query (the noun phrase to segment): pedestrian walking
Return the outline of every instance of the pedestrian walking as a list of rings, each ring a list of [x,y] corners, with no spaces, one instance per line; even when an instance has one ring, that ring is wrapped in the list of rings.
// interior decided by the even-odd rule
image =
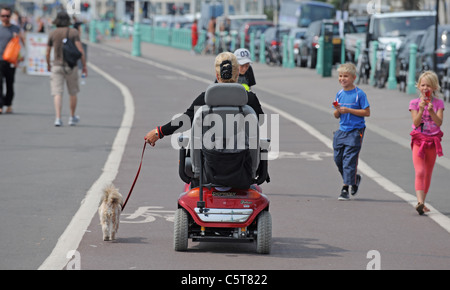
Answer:
[[[420,215],[430,211],[425,205],[425,200],[430,187],[432,174],[437,156],[443,156],[441,141],[443,134],[440,128],[442,124],[443,120],[444,102],[438,98],[438,93],[440,89],[438,77],[433,71],[425,71],[420,76],[417,83],[417,87],[419,91],[419,97],[410,101],[409,108],[413,122],[412,127],[411,138],[412,158],[415,171],[415,188],[417,200],[416,210]]]
[[[214,54],[215,50],[215,35],[216,23],[216,19],[215,17],[211,17],[208,23],[207,34],[207,43],[204,52],[204,54],[208,54],[209,53]]]
[[[194,55],[195,53],[195,48],[198,42],[198,20],[196,19],[194,19],[191,29],[191,51]]]
[[[0,61],[0,114],[3,113],[3,106],[7,106],[5,113],[13,113],[12,106],[14,95],[14,86],[16,66],[13,64],[6,61],[2,57]],[[3,56],[4,51],[7,45],[11,39],[15,36],[19,36],[19,37],[23,44],[25,44],[25,40],[21,31],[20,27],[11,23],[10,18],[11,20],[12,10],[8,7],[2,7],[0,10],[1,23],[0,30],[0,55]],[[3,94],[3,79],[5,82],[6,88],[6,92]]]
[[[111,37],[115,37],[115,19],[116,18],[112,17],[109,22],[110,34]]]
[[[252,61],[250,57],[250,51],[244,48],[238,48],[234,53],[237,58],[239,65],[239,72],[238,83],[239,83],[243,84],[247,91],[251,90],[252,86],[256,85],[256,82],[252,67],[251,65]]]
[[[47,45],[46,58],[48,67],[48,71],[51,71],[50,81],[51,93],[54,98],[54,105],[56,118],[55,119],[54,125],[58,127],[63,125],[61,118],[62,98],[64,90],[64,84],[66,84],[70,98],[70,112],[69,125],[74,126],[79,122],[79,116],[75,115],[77,103],[77,95],[79,91],[79,84],[78,67],[74,66],[72,69],[63,59],[63,43],[69,38],[76,46],[82,54],[81,58],[82,66],[82,72],[87,77],[87,71],[85,55],[79,35],[78,30],[68,27],[71,23],[69,15],[64,11],[58,13],[53,23],[57,28],[50,33]],[[50,56],[52,47],[54,54],[54,60],[52,65],[50,62]]]
[[[357,193],[361,179],[361,175],[357,173],[357,167],[360,151],[362,146],[365,129],[365,117],[370,117],[370,106],[366,94],[359,88],[354,85],[356,77],[356,68],[354,64],[350,63],[344,63],[338,68],[339,82],[342,88],[336,95],[333,105],[335,109],[334,114],[335,118],[340,119],[339,124],[339,128],[334,134],[333,142],[334,156],[334,160],[343,179],[343,186],[338,200],[350,200],[349,189],[351,185],[351,194],[353,197]]]

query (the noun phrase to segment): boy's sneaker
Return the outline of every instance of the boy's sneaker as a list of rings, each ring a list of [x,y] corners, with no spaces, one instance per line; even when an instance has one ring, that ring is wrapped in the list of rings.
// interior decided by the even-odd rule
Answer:
[[[361,180],[361,175],[357,174],[356,177],[356,185],[352,185],[351,188],[351,195],[354,196],[357,194],[359,185]]]
[[[344,186],[341,191],[341,193],[339,197],[338,196],[338,200],[348,200],[350,199],[348,189],[348,187]]]
[[[58,127],[63,125],[61,119],[60,118],[56,118],[54,124],[54,126]]]
[[[79,120],[79,116],[73,116],[69,118],[69,122],[67,123],[71,126],[75,126],[78,123],[80,119]]]

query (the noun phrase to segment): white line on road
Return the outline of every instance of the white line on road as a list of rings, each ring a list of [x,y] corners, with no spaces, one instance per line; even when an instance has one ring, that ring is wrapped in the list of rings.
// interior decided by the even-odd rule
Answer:
[[[91,68],[110,82],[119,88],[123,96],[125,109],[122,122],[113,143],[111,151],[103,168],[103,172],[100,177],[96,180],[87,193],[79,209],[74,216],[68,226],[60,237],[55,247],[50,255],[37,270],[58,270],[63,269],[71,257],[67,258],[66,255],[69,251],[77,249],[85,232],[92,220],[97,210],[104,186],[113,182],[118,172],[119,167],[133,122],[134,118],[134,103],[133,98],[128,88],[114,78],[91,63],[89,63],[89,67]]]

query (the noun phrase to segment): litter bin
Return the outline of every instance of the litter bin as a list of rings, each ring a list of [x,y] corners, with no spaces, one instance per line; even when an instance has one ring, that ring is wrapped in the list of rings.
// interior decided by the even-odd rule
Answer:
[[[333,23],[329,22],[331,23],[324,22],[322,26],[323,45],[323,49],[321,51],[322,55],[323,53],[322,62],[322,68],[323,68],[322,72],[322,76],[325,77],[329,77],[331,76],[333,60],[333,42],[332,44],[333,36]]]

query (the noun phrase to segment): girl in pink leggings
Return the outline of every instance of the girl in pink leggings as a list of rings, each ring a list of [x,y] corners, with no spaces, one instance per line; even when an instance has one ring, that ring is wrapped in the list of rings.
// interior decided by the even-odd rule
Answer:
[[[437,155],[442,156],[442,152],[441,141],[443,134],[440,129],[443,119],[444,102],[436,97],[440,89],[438,77],[433,71],[425,71],[419,78],[417,85],[420,94],[419,98],[412,100],[409,105],[409,109],[413,120],[411,138],[412,157],[415,171],[415,189],[418,203],[415,208],[420,215],[430,210],[425,205],[425,199],[430,186],[432,173]]]

